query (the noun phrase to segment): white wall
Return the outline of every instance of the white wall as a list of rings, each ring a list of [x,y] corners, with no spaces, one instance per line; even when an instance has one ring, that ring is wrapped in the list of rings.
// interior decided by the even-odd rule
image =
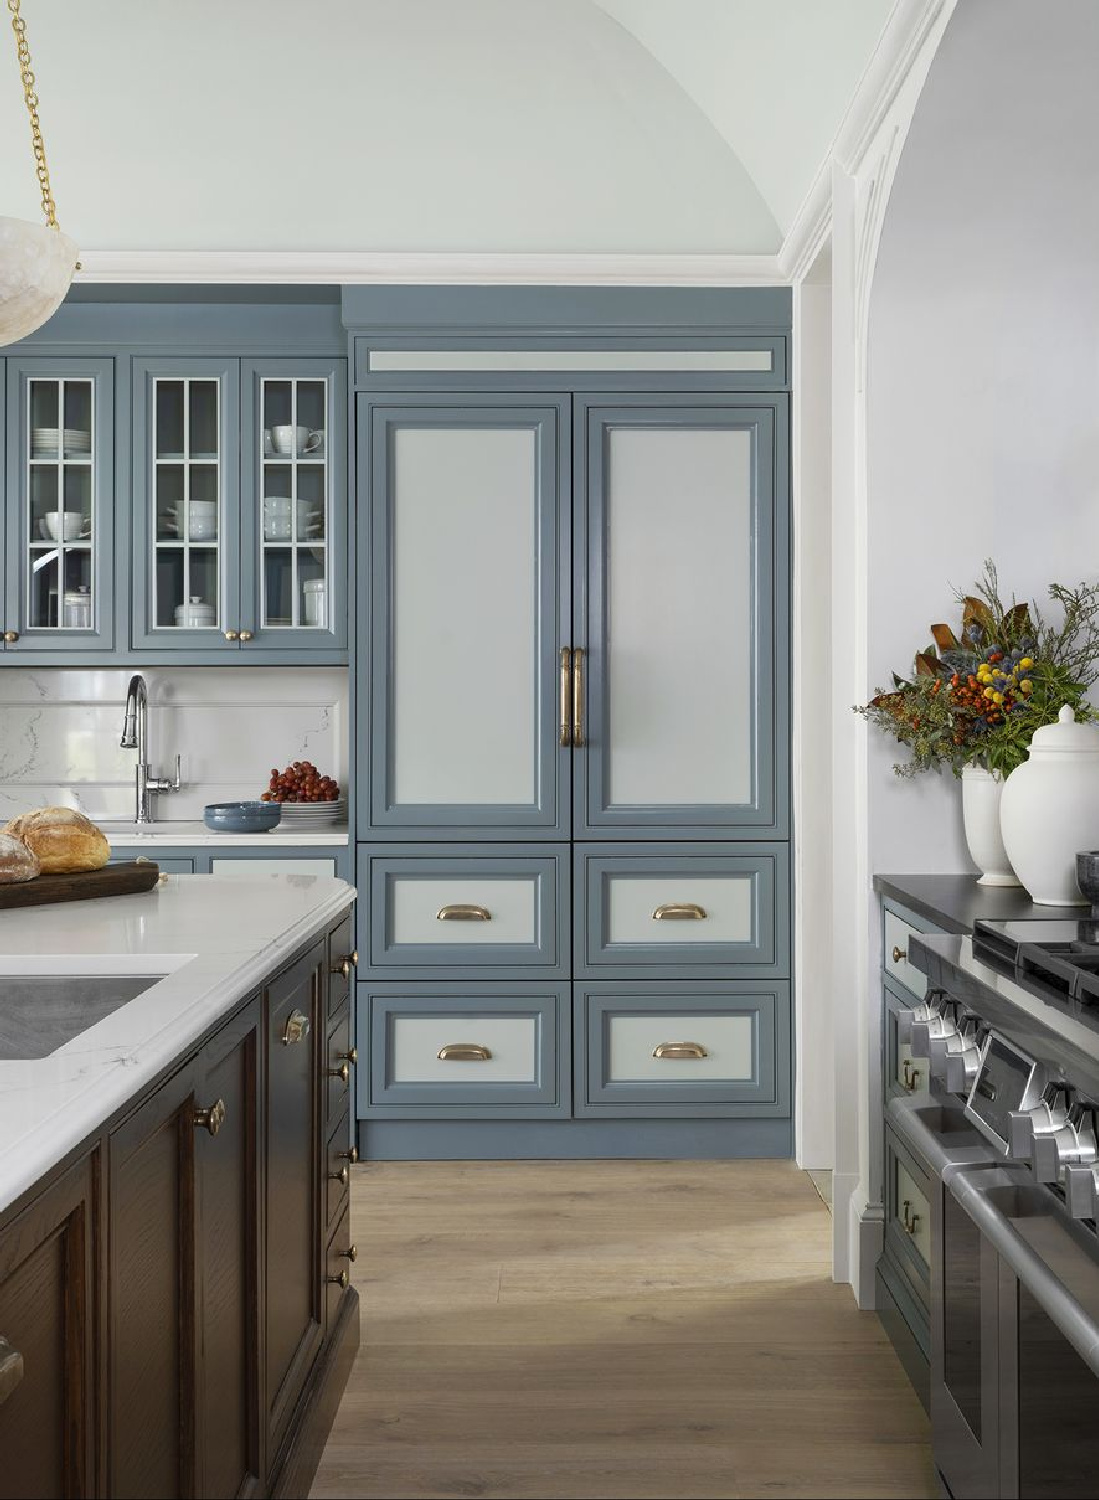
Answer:
[[[271,768],[304,758],[348,785],[348,672],[335,668],[153,668],[144,672],[149,692],[149,760],[159,774],[169,774],[177,752],[182,756],[182,793],[157,798],[158,822],[201,820],[203,807],[210,802],[258,797],[266,788]],[[0,823],[35,806],[71,805],[100,820],[133,818],[136,752],[119,747],[130,671],[5,668],[0,673]]]
[[[969,0],[958,6],[933,65],[899,166],[883,232],[871,307],[869,359],[869,633],[871,681],[885,684],[890,667],[907,668],[931,621],[955,619],[950,585],[969,586],[989,554],[998,559],[1002,582],[1021,597],[1043,596],[1048,581],[1099,577],[1099,170],[1099,7],[1090,0],[1059,0],[1053,8],[1030,0]],[[870,858],[875,871],[962,871],[971,869],[962,841],[958,786],[950,776],[903,783],[891,774],[893,743],[870,736]]]

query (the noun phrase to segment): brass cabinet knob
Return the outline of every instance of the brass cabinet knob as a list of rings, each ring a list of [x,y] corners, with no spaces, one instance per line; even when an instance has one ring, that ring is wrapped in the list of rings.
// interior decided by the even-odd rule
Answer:
[[[300,1011],[294,1010],[287,1019],[281,1038],[283,1046],[299,1043],[309,1035],[311,1025],[309,1017]]]
[[[3,633],[3,639],[5,643],[12,644],[16,643],[19,638],[19,632],[15,630],[8,630]]]
[[[225,1121],[227,1112],[224,1100],[220,1098],[208,1109],[196,1109],[193,1113],[193,1123],[196,1129],[205,1128],[211,1136],[217,1136]]]
[[[343,1166],[336,1172],[329,1174],[331,1180],[339,1182],[342,1185],[347,1185],[350,1178],[350,1172],[348,1166]]]
[[[224,633],[224,638],[229,642],[236,642],[239,638],[239,633],[235,630],[226,630]]]
[[[239,638],[242,643],[244,643],[252,641],[254,637],[252,632],[248,630],[241,630],[239,634]]]
[[[340,1271],[338,1274],[326,1276],[326,1283],[338,1285],[343,1289],[347,1289],[350,1279],[349,1274],[346,1269]]]
[[[352,1146],[348,1151],[337,1153],[338,1157],[346,1160],[352,1164],[357,1164],[359,1160],[359,1155],[357,1146]]]
[[[332,966],[330,971],[333,975],[342,976],[345,980],[349,980],[352,972],[352,963],[350,955]]]
[[[357,1064],[358,1060],[357,1047],[353,1047],[345,1052],[339,1052],[335,1054],[336,1058],[340,1060],[345,1060],[351,1064]]]
[[[892,956],[893,962],[898,964],[907,960],[907,953],[895,944],[892,950]]]
[[[346,1251],[340,1253],[342,1257],[353,1263],[357,1260],[357,1245],[351,1244]]]
[[[329,1077],[336,1078],[345,1084],[349,1083],[350,1073],[349,1063],[345,1062],[338,1067],[327,1070]]]

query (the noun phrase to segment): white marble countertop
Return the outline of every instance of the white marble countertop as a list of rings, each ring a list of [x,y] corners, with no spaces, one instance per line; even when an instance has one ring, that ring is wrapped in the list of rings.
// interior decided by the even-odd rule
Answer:
[[[0,1061],[0,1211],[12,1202],[167,1067],[280,964],[340,918],[356,897],[353,888],[340,879],[295,875],[232,880],[208,876],[177,876],[148,893],[0,912],[0,1007],[3,1003],[4,975],[159,975],[159,982],[45,1058],[25,1061]]]
[[[162,822],[144,825],[106,820],[96,820],[113,848],[158,843],[165,846],[216,846],[269,848],[276,857],[279,846],[345,847],[350,839],[347,824],[309,829],[292,828],[280,825],[264,833],[248,834],[232,834],[210,831],[202,821]]]

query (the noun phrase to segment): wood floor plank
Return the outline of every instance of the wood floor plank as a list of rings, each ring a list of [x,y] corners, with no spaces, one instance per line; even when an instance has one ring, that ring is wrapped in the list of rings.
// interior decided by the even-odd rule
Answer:
[[[355,1168],[351,1217],[360,1255],[353,1269],[363,1303],[363,1342],[312,1491],[313,1497],[510,1497],[514,1500],[703,1500],[755,1496],[929,1497],[936,1494],[926,1418],[876,1317],[856,1310],[848,1289],[830,1282],[831,1229],[827,1210],[808,1178],[787,1163],[385,1163]]]

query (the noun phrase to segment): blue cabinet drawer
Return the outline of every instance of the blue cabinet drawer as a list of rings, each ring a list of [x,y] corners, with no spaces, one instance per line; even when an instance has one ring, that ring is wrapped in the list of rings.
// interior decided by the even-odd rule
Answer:
[[[455,970],[497,979],[510,972],[521,978],[532,970],[562,978],[568,977],[569,868],[567,850],[543,845],[517,856],[513,846],[378,846],[360,846],[360,878],[370,891],[362,913],[368,929],[360,935],[359,952],[367,956],[366,972],[410,979],[436,979]]]
[[[358,985],[357,1035],[359,1039],[358,1112],[361,1118],[444,1118],[549,1117],[569,1114],[569,1022],[568,986],[517,982],[483,985],[460,983],[382,986]]]
[[[575,941],[578,977],[609,977],[615,974],[650,979],[727,978],[732,968],[741,976],[786,976],[789,972],[789,863],[786,845],[639,844],[624,852],[621,845],[578,845],[575,856],[577,892]]]
[[[607,982],[577,985],[574,1001],[574,1108],[577,1116],[738,1116],[787,1117],[790,1109],[790,990],[786,981],[730,983],[682,982],[673,986]]]
[[[124,863],[140,859],[147,860],[156,864],[162,873],[179,874],[195,874],[195,862],[194,858],[174,856],[163,857],[155,852],[149,853],[147,847],[139,850],[126,850],[113,848],[109,863],[113,864]]]

